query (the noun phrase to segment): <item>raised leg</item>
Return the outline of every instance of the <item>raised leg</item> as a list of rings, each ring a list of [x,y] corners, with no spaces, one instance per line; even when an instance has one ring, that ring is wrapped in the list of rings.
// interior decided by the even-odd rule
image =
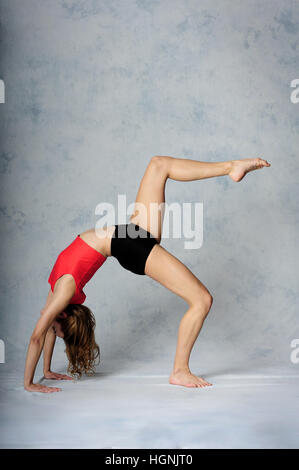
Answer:
[[[201,329],[204,321],[212,305],[212,296],[206,288],[192,272],[181,262],[157,243],[152,250],[147,260],[145,267],[145,274],[158,282],[185,300],[188,304],[189,308],[181,320],[178,333],[176,353],[172,372],[169,378],[169,383],[189,387],[202,387],[212,385],[205,380],[191,373],[189,366],[189,360],[191,351]]]
[[[160,241],[163,221],[165,196],[165,185],[168,178],[179,181],[191,181],[209,178],[219,176],[229,175],[235,181],[239,181],[250,171],[261,168],[265,166],[271,166],[268,162],[259,158],[228,161],[224,162],[202,162],[194,160],[177,158],[166,156],[155,156],[150,160],[142,179],[138,191],[135,202],[134,212],[130,218],[130,221],[149,231]]]

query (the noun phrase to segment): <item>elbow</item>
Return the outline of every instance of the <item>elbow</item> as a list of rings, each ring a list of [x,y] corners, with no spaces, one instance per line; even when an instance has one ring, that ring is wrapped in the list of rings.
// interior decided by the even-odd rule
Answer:
[[[42,340],[41,336],[36,334],[34,334],[32,335],[30,340],[31,344],[36,345],[40,345]]]

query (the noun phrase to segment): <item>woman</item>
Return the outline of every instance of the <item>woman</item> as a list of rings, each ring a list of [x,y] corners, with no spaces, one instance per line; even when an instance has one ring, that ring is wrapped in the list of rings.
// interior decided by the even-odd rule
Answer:
[[[189,359],[192,348],[212,304],[212,297],[208,290],[183,263],[160,246],[163,215],[161,210],[152,211],[152,207],[157,207],[165,202],[165,185],[168,178],[179,181],[191,181],[227,175],[234,181],[239,183],[249,171],[271,166],[267,161],[259,158],[210,163],[164,156],[154,156],[150,161],[142,178],[135,203],[134,211],[129,224],[110,226],[100,230],[90,229],[78,235],[68,247],[59,254],[48,281],[51,285],[45,305],[37,322],[29,343],[25,367],[24,386],[26,390],[46,393],[59,391],[62,389],[33,383],[35,369],[44,348],[44,376],[49,379],[71,379],[71,377],[51,372],[50,365],[56,336],[62,337],[65,341],[70,374],[80,376],[84,372],[88,374],[93,372],[95,363],[100,353],[94,334],[95,321],[92,313],[87,307],[82,305],[86,297],[82,289],[89,280],[109,256],[114,256],[124,268],[140,275],[146,275],[158,282],[185,300],[189,307],[182,319],[178,331],[177,346],[173,368],[169,380],[170,384],[192,387],[203,387],[212,385],[202,378],[193,375],[189,368]]]

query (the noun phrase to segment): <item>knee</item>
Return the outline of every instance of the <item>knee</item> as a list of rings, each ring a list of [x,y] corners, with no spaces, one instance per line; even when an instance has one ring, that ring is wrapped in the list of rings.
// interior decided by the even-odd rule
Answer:
[[[207,315],[211,308],[213,303],[213,298],[211,294],[207,291],[203,294],[201,302],[201,304],[206,315]]]
[[[203,291],[205,292],[200,292],[193,300],[192,305],[194,308],[201,316],[206,317],[210,310],[212,306],[213,302],[213,298],[209,291]]]
[[[150,163],[151,168],[155,170],[160,172],[165,171],[167,171],[168,165],[168,157],[164,156],[160,156],[156,155],[151,158]]]

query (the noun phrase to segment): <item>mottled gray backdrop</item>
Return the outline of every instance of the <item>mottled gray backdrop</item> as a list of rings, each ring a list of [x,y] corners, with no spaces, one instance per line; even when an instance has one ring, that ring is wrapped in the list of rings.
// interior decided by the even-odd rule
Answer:
[[[291,0],[280,1],[112,0],[1,0],[1,75],[6,87],[6,103],[0,105],[1,129],[1,225],[1,264],[0,268],[1,314],[0,337],[6,342],[5,364],[0,364],[2,370],[22,370],[29,339],[49,289],[47,279],[57,255],[80,233],[96,224],[95,206],[101,202],[117,204],[117,194],[126,194],[128,202],[133,202],[144,170],[151,156],[158,154],[209,161],[261,156],[271,162],[271,168],[249,174],[239,185],[226,177],[186,183],[168,181],[166,195],[169,202],[204,202],[204,245],[198,250],[184,250],[184,240],[164,239],[162,245],[185,263],[214,295],[213,307],[191,356],[191,368],[205,372],[254,371],[263,366],[291,368],[295,374],[299,366],[290,361],[291,340],[298,337],[298,191],[299,105],[291,101],[291,81],[299,77],[299,4]],[[122,269],[114,258],[110,258],[85,288],[87,305],[95,312],[97,323],[97,337],[102,353],[102,370],[130,371],[167,374],[172,368],[178,326],[186,307],[185,302],[150,279],[136,276]],[[59,339],[54,364],[63,369],[65,362],[63,341]]]

